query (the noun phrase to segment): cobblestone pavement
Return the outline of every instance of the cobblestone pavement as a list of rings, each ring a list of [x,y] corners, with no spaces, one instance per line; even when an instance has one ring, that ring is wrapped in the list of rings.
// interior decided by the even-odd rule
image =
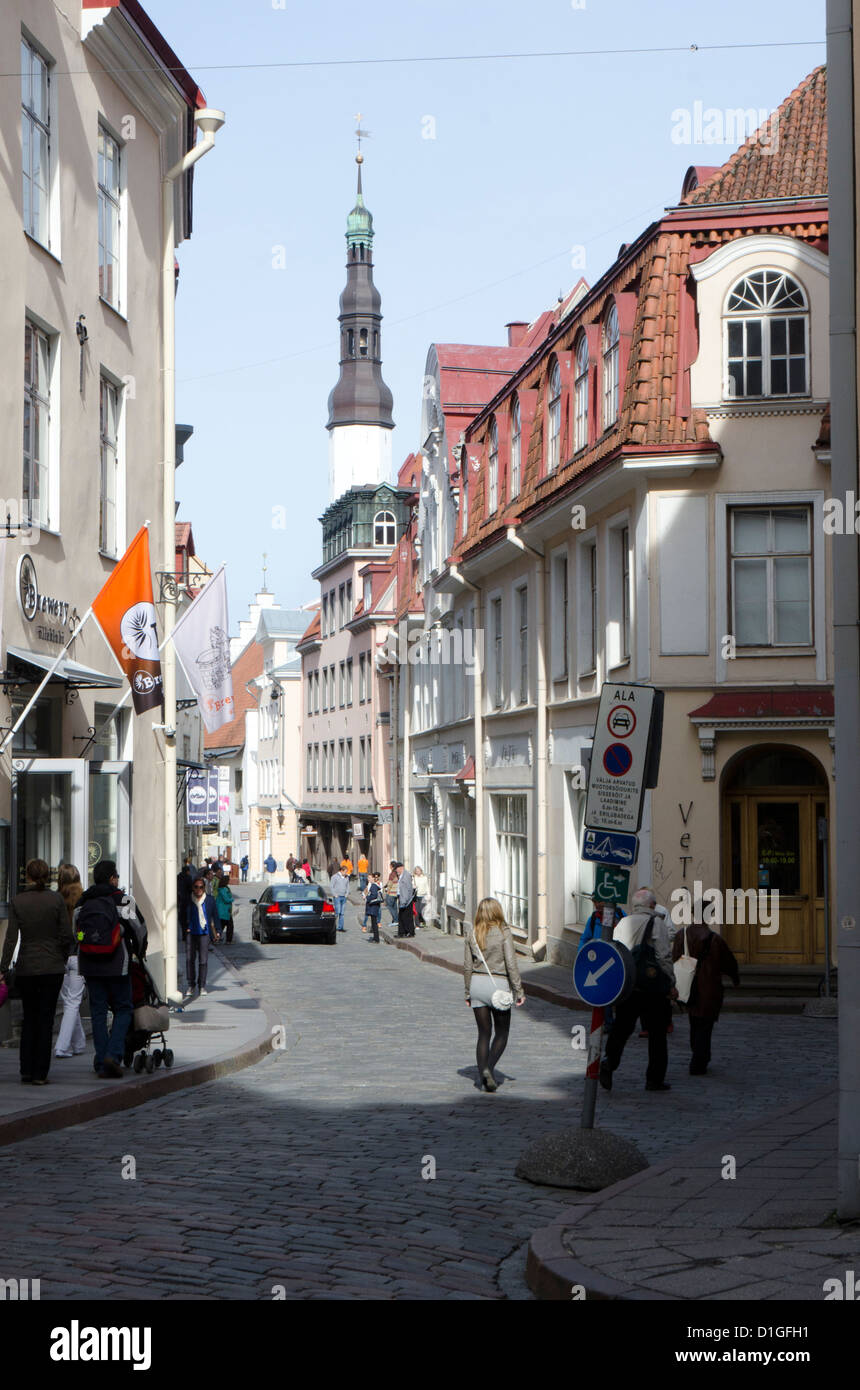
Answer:
[[[474,1021],[463,1001],[462,978],[361,935],[353,908],[336,946],[250,943],[247,910],[236,914],[240,939],[225,951],[284,1021],[286,1046],[254,1067],[191,1091],[2,1150],[0,1174],[16,1200],[4,1210],[3,1276],[41,1278],[42,1298],[163,1297],[271,1298],[279,1285],[288,1298],[528,1298],[516,1271],[530,1233],[557,1220],[573,1194],[518,1182],[512,1172],[523,1147],[544,1132],[578,1125],[585,1054],[571,1047],[571,1029],[582,1017],[537,1000],[516,1011],[496,1095],[477,1091]],[[670,1093],[643,1090],[646,1043],[632,1038],[609,1096],[600,1096],[597,1122],[635,1140],[653,1162],[701,1138],[735,1130],[766,1112],[834,1081],[836,1030],[832,1020],[736,1016],[720,1021],[711,1078],[688,1078],[685,1024],[670,1038]]]

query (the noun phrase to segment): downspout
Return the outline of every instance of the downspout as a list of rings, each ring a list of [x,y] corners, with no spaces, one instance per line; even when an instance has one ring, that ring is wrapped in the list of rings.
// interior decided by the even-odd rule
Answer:
[[[545,620],[546,554],[527,544],[518,536],[515,527],[507,528],[507,540],[521,551],[535,557],[536,590],[537,682],[536,701],[537,827],[537,937],[531,943],[532,956],[537,960],[546,957],[549,919],[548,894],[548,766],[546,654],[546,624]]]
[[[407,867],[414,865],[412,838],[413,822],[411,800],[411,723],[412,691],[409,676],[409,663],[403,661],[404,653],[398,640],[398,656],[399,668],[403,673],[405,691],[401,689],[401,699],[403,723],[403,842],[402,850],[404,861]]]
[[[478,656],[476,650],[473,673],[473,719],[474,737],[476,842],[475,865],[475,882],[476,904],[485,896],[484,845],[484,773],[483,744],[482,661]],[[482,614],[481,607],[482,590],[464,577],[456,563],[449,566],[449,574],[465,589],[476,595],[475,616],[475,632],[481,631]]]
[[[397,741],[399,732],[399,662],[395,659],[391,679],[389,726],[390,748],[390,769],[392,812],[391,841],[389,847],[389,859],[398,859],[399,829],[400,825],[399,806]]]

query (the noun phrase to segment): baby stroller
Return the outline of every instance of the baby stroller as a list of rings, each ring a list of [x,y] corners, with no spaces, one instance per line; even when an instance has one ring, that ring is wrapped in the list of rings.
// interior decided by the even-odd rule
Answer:
[[[159,995],[151,975],[143,962],[134,957],[129,965],[132,988],[133,1021],[126,1037],[124,1056],[124,1063],[136,1073],[143,1071],[150,1073],[163,1064],[167,1068],[173,1067],[174,1053],[165,1043],[164,1035],[169,1027],[169,1006]],[[153,1042],[160,1044],[153,1049]]]

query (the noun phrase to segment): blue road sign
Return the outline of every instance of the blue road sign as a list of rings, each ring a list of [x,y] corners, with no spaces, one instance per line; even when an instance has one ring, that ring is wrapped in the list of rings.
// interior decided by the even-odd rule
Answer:
[[[595,829],[586,829],[583,836],[582,858],[589,862],[630,867],[636,864],[638,856],[639,840],[637,835],[620,832],[612,832]]]
[[[614,743],[605,750],[603,757],[603,765],[606,771],[612,776],[618,777],[625,776],[630,770],[633,764],[633,754],[630,748],[624,744]]]
[[[584,1002],[593,1008],[604,1007],[611,1004],[626,992],[631,976],[631,959],[628,952],[612,942],[595,938],[579,951],[573,967],[573,982],[577,993]]]

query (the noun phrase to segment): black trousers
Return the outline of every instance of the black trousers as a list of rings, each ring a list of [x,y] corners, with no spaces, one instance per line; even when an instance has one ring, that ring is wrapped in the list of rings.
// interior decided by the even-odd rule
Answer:
[[[17,981],[21,999],[23,1012],[19,1059],[20,1075],[35,1080],[43,1080],[47,1078],[51,1060],[53,1024],[58,1000],[64,977],[63,973],[38,975],[18,976]]]
[[[415,920],[413,908],[411,901],[407,906],[398,908],[398,931],[397,935],[400,937],[414,937],[415,933]]]
[[[366,917],[370,924],[372,936],[372,940],[379,943],[379,924],[380,916],[379,911],[375,912],[367,912]]]
[[[668,1063],[667,1029],[671,1019],[671,1006],[668,999],[655,998],[635,989],[626,1000],[616,1003],[614,1021],[609,1033],[606,1045],[605,1056],[611,1070],[617,1069],[626,1043],[636,1027],[637,1020],[641,1018],[643,1028],[648,1031],[648,1064],[646,1072],[646,1084],[658,1085],[664,1081]]]
[[[711,1038],[715,1020],[706,1018],[694,1017],[691,1013],[689,1017],[690,1033],[691,1058],[689,1068],[690,1074],[704,1074],[711,1060]]]

